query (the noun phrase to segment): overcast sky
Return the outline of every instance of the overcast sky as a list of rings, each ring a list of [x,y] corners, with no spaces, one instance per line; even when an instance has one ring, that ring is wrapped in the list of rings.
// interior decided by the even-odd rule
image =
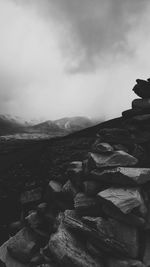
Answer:
[[[21,116],[28,119],[33,118],[37,118],[54,119],[66,116],[84,115],[91,117],[101,117],[105,116],[106,119],[119,116],[123,110],[130,108],[132,99],[136,97],[131,90],[135,83],[135,78],[150,78],[150,0],[109,0],[0,0],[0,113],[4,113]]]

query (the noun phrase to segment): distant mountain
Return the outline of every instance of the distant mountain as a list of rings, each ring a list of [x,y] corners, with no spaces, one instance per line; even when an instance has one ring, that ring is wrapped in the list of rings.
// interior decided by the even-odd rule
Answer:
[[[62,129],[54,122],[50,120],[43,122],[29,127],[26,129],[30,132],[37,133],[41,133],[52,134],[59,135],[62,131]]]
[[[77,131],[82,129],[87,128],[93,125],[92,119],[91,121],[89,118],[85,117],[78,116],[76,117],[68,117],[60,119],[54,121],[60,128],[65,130],[69,132],[72,132]]]
[[[18,133],[43,134],[47,134],[51,136],[60,136],[75,132],[92,126],[96,124],[94,121],[89,119],[90,118],[80,116],[72,117],[67,117],[59,119],[52,121],[53,120],[48,120],[43,122],[37,123],[36,124],[37,120],[26,121],[24,120],[20,117],[16,116],[4,115],[0,115],[0,135],[9,135]]]
[[[93,122],[89,119],[85,117],[81,117],[77,116],[79,117],[67,117],[52,121],[50,120],[44,122],[33,126],[28,129],[31,131],[46,133],[60,133],[65,134],[70,133],[81,130],[85,128],[87,128],[93,125]]]

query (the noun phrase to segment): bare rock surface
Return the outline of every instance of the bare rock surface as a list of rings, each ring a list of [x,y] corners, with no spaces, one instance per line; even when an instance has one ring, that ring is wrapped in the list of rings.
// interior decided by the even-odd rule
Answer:
[[[96,218],[84,217],[84,221],[92,227],[95,228],[98,232],[99,233],[103,232],[107,237],[111,239],[112,238],[117,241],[121,243],[120,244],[124,245],[127,251],[128,255],[132,258],[136,258],[138,254],[139,247],[138,243],[139,239],[138,232],[136,228],[137,227],[131,227],[112,219],[107,220],[103,218]]]
[[[58,263],[64,265],[62,266],[87,267],[91,266],[96,267],[102,267],[104,266],[102,262],[98,261],[90,256],[87,252],[83,245],[63,226],[60,226],[57,232],[58,233],[53,234],[49,242],[49,247],[50,251],[58,262]]]
[[[98,196],[106,200],[111,202],[117,207],[124,213],[126,214],[131,212],[134,208],[138,207],[143,208],[143,204],[144,205],[142,197],[139,191],[139,190],[132,188],[128,189],[116,188],[109,188],[99,193]]]
[[[113,154],[109,155],[105,155],[93,153],[89,153],[89,160],[93,166],[93,167],[102,168],[121,166],[133,166],[137,164],[138,162],[138,160],[134,157],[123,151],[115,151]]]

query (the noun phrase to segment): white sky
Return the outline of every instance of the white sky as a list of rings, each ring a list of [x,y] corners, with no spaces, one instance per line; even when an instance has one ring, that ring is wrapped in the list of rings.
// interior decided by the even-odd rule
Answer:
[[[101,117],[105,116],[106,119],[119,116],[123,110],[130,108],[132,99],[136,97],[131,90],[134,85],[136,78],[150,78],[150,0],[144,0],[73,0],[0,0],[0,113],[5,113],[22,116],[27,119],[36,118],[54,119],[66,116],[71,116],[82,115],[92,117]]]

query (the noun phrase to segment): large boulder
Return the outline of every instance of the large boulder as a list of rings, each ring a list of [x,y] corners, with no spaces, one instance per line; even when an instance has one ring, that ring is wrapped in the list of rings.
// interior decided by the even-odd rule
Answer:
[[[61,224],[57,232],[51,236],[49,243],[49,248],[51,253],[54,257],[58,264],[61,264],[61,266],[86,267],[92,266],[95,267],[103,267],[103,263],[99,261],[98,261],[88,254],[83,244],[75,238],[76,237],[72,234]]]
[[[89,153],[89,164],[94,167],[98,168],[123,166],[135,166],[138,162],[138,160],[134,157],[127,153],[123,151],[115,151],[113,154],[109,155],[99,154],[93,153]]]
[[[133,168],[125,167],[118,167],[116,168],[110,169],[102,171],[98,170],[93,170],[89,176],[89,178],[93,181],[98,181],[104,184],[109,184],[128,185],[140,185],[144,184],[149,181],[150,181],[150,168],[139,168],[131,167]]]
[[[98,194],[99,197],[105,200],[110,202],[118,208],[124,213],[126,214],[130,213],[133,209],[138,207],[142,215],[145,215],[147,211],[146,207],[145,207],[143,199],[138,189],[134,188],[127,189],[119,188],[109,188],[99,193]]]
[[[91,243],[95,248],[100,250],[100,253],[103,252],[114,255],[120,255],[128,257],[135,258],[138,256],[139,245],[138,244],[138,232],[136,228],[134,227],[130,227],[111,219],[107,220],[101,217],[94,218],[92,217],[84,217],[83,216],[82,221],[77,218],[75,218],[66,214],[66,215],[63,220],[64,224],[70,229],[71,229],[77,233],[79,233],[83,240],[83,235],[85,239],[85,240]]]

